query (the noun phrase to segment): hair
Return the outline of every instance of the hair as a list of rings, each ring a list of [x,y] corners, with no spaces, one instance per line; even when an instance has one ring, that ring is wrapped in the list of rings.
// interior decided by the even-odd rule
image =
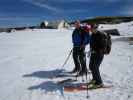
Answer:
[[[77,20],[73,23],[81,23],[79,22],[81,21]]]
[[[92,24],[91,27],[93,29],[97,29],[98,28],[98,24]]]

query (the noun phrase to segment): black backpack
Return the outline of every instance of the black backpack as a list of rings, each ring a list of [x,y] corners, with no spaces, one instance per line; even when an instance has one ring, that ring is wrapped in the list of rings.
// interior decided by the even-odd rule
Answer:
[[[104,49],[103,47],[103,52],[106,56],[107,55],[111,52],[111,49],[112,43],[110,34],[107,33],[103,31],[100,31],[100,32],[102,35],[102,39],[101,40],[103,44]]]

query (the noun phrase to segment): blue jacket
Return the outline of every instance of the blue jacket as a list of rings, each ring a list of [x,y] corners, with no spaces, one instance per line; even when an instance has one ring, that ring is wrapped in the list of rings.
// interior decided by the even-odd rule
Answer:
[[[79,47],[83,45],[85,46],[86,45],[89,43],[90,43],[90,37],[89,33],[85,32],[82,28],[77,29],[77,28],[73,31],[72,38],[73,46],[75,47]]]

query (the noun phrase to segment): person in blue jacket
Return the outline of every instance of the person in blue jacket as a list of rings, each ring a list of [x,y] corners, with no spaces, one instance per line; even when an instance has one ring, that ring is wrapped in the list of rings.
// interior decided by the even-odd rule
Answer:
[[[75,67],[71,73],[78,73],[76,74],[80,76],[86,74],[87,74],[86,58],[85,51],[85,46],[89,43],[90,39],[90,37],[89,33],[86,29],[88,28],[86,27],[84,27],[80,25],[80,21],[76,21],[75,24],[75,29],[72,34],[73,49],[73,58],[75,66]]]

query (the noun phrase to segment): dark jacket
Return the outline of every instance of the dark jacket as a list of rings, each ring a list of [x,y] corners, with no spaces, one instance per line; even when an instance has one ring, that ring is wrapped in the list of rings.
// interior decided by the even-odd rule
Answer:
[[[75,47],[79,47],[83,45],[85,46],[86,45],[90,42],[90,38],[89,33],[86,33],[82,27],[78,28],[77,30],[77,28],[73,31],[72,36],[72,40],[74,48]]]
[[[105,47],[104,44],[102,40],[103,34],[100,33],[100,31],[96,31],[96,33],[92,34],[91,38],[90,47],[92,52],[103,53],[103,48]]]

